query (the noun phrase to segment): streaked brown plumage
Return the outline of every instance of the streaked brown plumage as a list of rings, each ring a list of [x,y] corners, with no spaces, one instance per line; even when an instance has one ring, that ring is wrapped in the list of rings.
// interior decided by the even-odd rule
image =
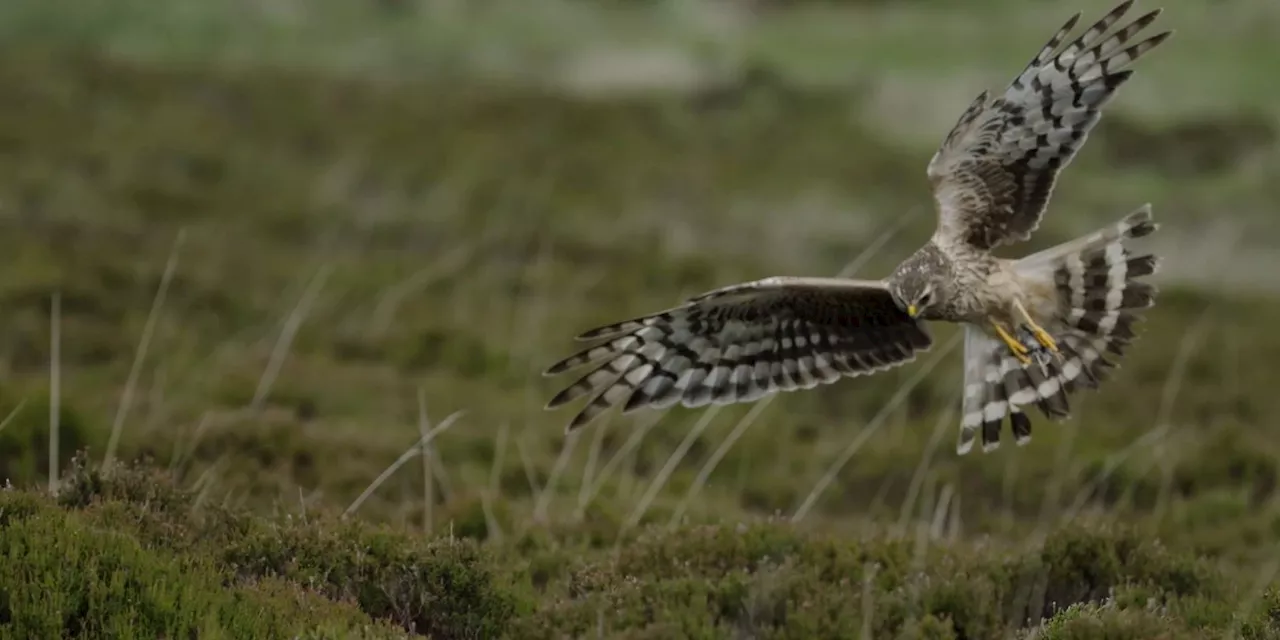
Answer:
[[[642,407],[697,406],[753,401],[772,392],[807,388],[902,365],[932,345],[924,321],[945,321],[965,324],[965,388],[958,451],[965,454],[980,434],[986,451],[998,446],[1002,422],[1008,417],[1018,443],[1030,440],[1030,422],[1022,407],[1035,405],[1052,420],[1070,416],[1069,396],[1078,386],[1096,387],[1113,363],[1104,354],[1121,356],[1133,338],[1139,311],[1154,304],[1155,288],[1137,280],[1157,269],[1154,256],[1132,254],[1125,241],[1154,232],[1149,205],[1090,235],[1015,261],[992,256],[994,247],[1024,241],[1038,228],[1059,173],[1074,157],[1115,91],[1132,75],[1129,65],[1172,35],[1170,31],[1135,39],[1161,12],[1156,9],[1112,31],[1134,3],[1126,0],[1070,42],[1063,44],[1080,17],[1077,13],[1059,30],[998,98],[984,90],[962,114],[926,168],[940,216],[933,237],[882,281],[778,277],[726,287],[696,297],[672,309],[589,331],[578,338],[604,341],[550,366],[548,376],[593,363],[594,368],[549,401],[550,409],[584,396],[594,396],[567,426],[572,431],[619,403],[627,413]]]

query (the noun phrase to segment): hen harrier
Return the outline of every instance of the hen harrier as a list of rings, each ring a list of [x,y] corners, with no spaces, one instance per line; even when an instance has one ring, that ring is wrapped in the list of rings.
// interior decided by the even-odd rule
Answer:
[[[1134,3],[1126,0],[1067,45],[1061,46],[1081,16],[1077,13],[1055,34],[1002,95],[992,100],[984,90],[960,117],[926,167],[939,213],[934,236],[882,281],[831,278],[773,277],[709,291],[669,310],[587,331],[579,340],[606,340],[550,366],[544,375],[554,375],[582,365],[599,365],[547,402],[548,410],[590,393],[597,394],[566,427],[571,432],[621,402],[625,414],[642,407],[667,408],[679,402],[688,407],[754,401],[769,393],[811,388],[843,377],[876,373],[908,362],[933,344],[924,321],[963,323],[965,330],[963,405],[957,453],[967,454],[980,430],[984,452],[998,447],[1005,416],[1019,445],[1030,441],[1031,421],[1022,408],[1034,403],[1046,417],[1057,421],[1069,417],[1068,396],[1078,387],[1096,388],[1113,364],[1103,353],[1121,357],[1131,342],[1141,311],[1154,305],[1155,287],[1136,279],[1156,272],[1156,256],[1131,254],[1124,241],[1154,232],[1149,204],[1094,233],[1017,260],[998,259],[989,252],[996,247],[1027,240],[1039,225],[1060,169],[1071,161],[1113,94],[1131,75],[1130,64],[1171,36],[1171,30],[1134,42],[1136,36],[1161,13],[1157,8],[1107,35]]]

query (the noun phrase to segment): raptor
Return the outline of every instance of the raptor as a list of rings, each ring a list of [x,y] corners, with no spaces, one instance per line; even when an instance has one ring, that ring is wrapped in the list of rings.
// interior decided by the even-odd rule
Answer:
[[[1081,14],[1068,20],[998,97],[983,91],[964,111],[926,167],[938,213],[934,235],[884,279],[875,281],[816,277],[773,277],[712,290],[671,309],[586,331],[578,339],[601,341],[548,367],[546,376],[593,364],[593,368],[548,401],[548,410],[587,395],[593,396],[566,428],[572,432],[620,403],[624,410],[751,402],[771,393],[809,388],[902,365],[933,345],[927,321],[959,323],[964,327],[964,387],[957,453],[968,453],[980,435],[984,452],[998,447],[1006,417],[1018,445],[1031,440],[1031,421],[1023,409],[1033,405],[1053,421],[1070,417],[1070,397],[1078,387],[1097,388],[1131,344],[1142,311],[1154,305],[1156,288],[1140,279],[1157,271],[1156,256],[1135,254],[1126,242],[1156,230],[1148,204],[1096,232],[1019,259],[997,258],[993,249],[1027,240],[1039,226],[1060,171],[1073,159],[1117,89],[1131,77],[1133,63],[1173,33],[1142,34],[1161,12],[1159,8],[1121,25],[1135,0],[1126,0],[1068,42]]]

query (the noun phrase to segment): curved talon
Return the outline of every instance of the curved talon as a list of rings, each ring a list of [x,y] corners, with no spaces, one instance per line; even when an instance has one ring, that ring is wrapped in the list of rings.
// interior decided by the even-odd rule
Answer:
[[[993,322],[992,324],[996,332],[1001,339],[1008,347],[1014,356],[1024,365],[1030,364],[1031,360],[1029,355],[1030,349],[998,324]]]
[[[1046,349],[1054,353],[1058,353],[1059,349],[1056,342],[1049,333],[1038,326],[1033,324],[1029,324],[1028,328],[1032,333],[1038,343]]]
[[[1024,327],[1031,333],[1034,338],[1042,347],[1055,354],[1059,353],[1059,348],[1054,338],[1044,329],[1035,322],[1020,301],[1015,301],[1014,306],[1023,318]]]

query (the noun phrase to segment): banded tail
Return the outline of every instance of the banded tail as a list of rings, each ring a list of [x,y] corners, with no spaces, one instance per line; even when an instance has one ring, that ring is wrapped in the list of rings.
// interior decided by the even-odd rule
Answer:
[[[1079,387],[1096,389],[1116,366],[1136,336],[1134,326],[1142,320],[1141,312],[1155,304],[1156,287],[1139,279],[1157,272],[1158,259],[1152,254],[1135,255],[1124,242],[1148,235],[1157,229],[1148,203],[1115,223],[1096,232],[1018,260],[1014,265],[1020,276],[1052,283],[1056,300],[1047,306],[1055,309],[1052,317],[1035,319],[1055,337],[1062,353],[1042,366],[1034,361],[1025,367],[1001,343],[974,327],[965,327],[965,389],[957,454],[968,453],[980,431],[984,452],[998,448],[1003,420],[1008,415],[1016,443],[1025,445],[1031,438],[1031,421],[1023,408],[1033,404],[1049,419],[1059,421],[1071,416],[1070,395]]]

